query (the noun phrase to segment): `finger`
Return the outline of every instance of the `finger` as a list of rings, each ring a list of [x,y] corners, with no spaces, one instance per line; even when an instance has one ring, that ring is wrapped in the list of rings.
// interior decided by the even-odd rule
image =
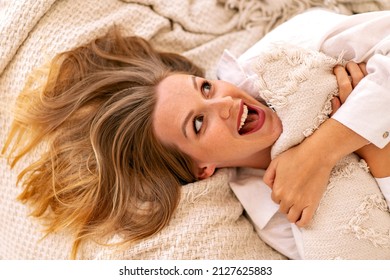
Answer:
[[[271,195],[271,199],[277,204],[280,204],[281,200],[279,196],[274,192],[276,191],[272,191]]]
[[[302,214],[302,210],[294,206],[290,208],[289,211],[287,215],[287,219],[288,219],[290,223],[295,223],[300,220]]]
[[[353,88],[357,86],[357,85],[364,77],[364,75],[361,69],[357,63],[353,62],[349,62],[346,64],[346,68],[352,79],[352,84]]]
[[[276,173],[276,165],[275,161],[271,161],[270,165],[269,166],[266,170],[264,174],[263,179],[264,183],[270,187],[272,189],[274,184]]]
[[[333,116],[341,106],[341,102],[339,98],[336,95],[331,101],[332,111],[330,115],[331,116]]]
[[[359,63],[358,65],[360,68],[364,76],[366,76],[368,73],[366,67],[366,63]]]
[[[343,104],[349,95],[352,91],[352,86],[348,73],[344,67],[339,65],[335,66],[337,67],[334,67],[333,71],[336,77],[336,80],[338,85],[339,93],[339,97],[342,104]]]
[[[307,227],[310,223],[314,215],[315,209],[315,208],[308,206],[302,210],[302,213],[300,218],[295,224],[299,227]]]
[[[279,212],[283,213],[284,214],[288,214],[291,208],[292,204],[289,204],[283,201],[283,202],[280,203]]]

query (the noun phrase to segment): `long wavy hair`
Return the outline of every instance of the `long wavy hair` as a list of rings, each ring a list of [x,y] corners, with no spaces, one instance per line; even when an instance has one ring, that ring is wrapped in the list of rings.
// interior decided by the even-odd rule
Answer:
[[[156,85],[171,73],[185,73],[203,77],[203,71],[187,59],[177,54],[159,52],[146,41],[138,37],[123,37],[118,28],[114,28],[105,35],[73,50],[57,55],[50,64],[50,72],[44,82],[37,87],[37,80],[31,79],[17,99],[15,117],[8,138],[3,149],[12,167],[43,142],[47,147],[38,160],[27,167],[18,175],[18,183],[22,183],[23,190],[19,197],[21,201],[32,206],[34,216],[49,219],[47,234],[67,229],[75,233],[71,257],[76,258],[80,243],[88,238],[104,238],[114,234],[120,234],[125,242],[137,241],[155,234],[167,225],[178,203],[180,196],[180,185],[194,181],[194,167],[191,159],[174,147],[165,146],[157,140],[153,132],[152,121],[156,98]]]

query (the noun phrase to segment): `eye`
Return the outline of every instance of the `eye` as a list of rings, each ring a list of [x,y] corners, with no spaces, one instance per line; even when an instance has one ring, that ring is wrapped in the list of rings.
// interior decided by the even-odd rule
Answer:
[[[203,116],[196,116],[193,121],[193,123],[195,134],[198,134],[200,131],[202,127],[203,123]]]
[[[202,94],[207,98],[209,97],[212,87],[211,83],[208,81],[206,80],[202,82],[201,88]]]

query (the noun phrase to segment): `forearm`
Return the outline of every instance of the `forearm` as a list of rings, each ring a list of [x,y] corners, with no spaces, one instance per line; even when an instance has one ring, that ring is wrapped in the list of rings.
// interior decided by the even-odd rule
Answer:
[[[329,119],[323,123],[317,131],[316,131],[302,143],[309,153],[316,154],[323,164],[331,168],[343,157],[355,151],[368,144],[368,141],[364,138],[339,122],[333,119]]]
[[[379,178],[390,177],[390,144],[381,149],[371,144],[366,146],[365,146],[355,152],[366,161],[369,167],[370,171],[374,177]]]
[[[265,183],[272,188],[271,199],[280,205],[279,211],[286,214],[289,221],[303,227],[308,224],[315,212],[326,188],[332,169],[340,159],[367,144],[367,140],[334,119],[327,119],[312,135],[307,138],[300,144],[284,152],[273,160],[267,170],[263,178]]]
[[[346,101],[336,113],[331,117],[334,119],[348,127],[365,138],[378,147],[382,148],[388,144],[390,139],[389,133],[390,131],[390,119],[388,116],[388,112],[390,104],[390,96],[389,92],[390,84],[390,80],[378,71],[375,75],[372,74],[367,76],[356,86],[351,94]],[[382,86],[372,80],[377,77],[379,81],[383,81]],[[385,84],[389,82],[389,86]]]
[[[326,54],[336,57],[342,53],[345,60],[359,62],[363,61],[367,62],[367,70],[368,74],[355,88],[346,102],[333,117],[334,118],[362,136],[379,148],[385,147],[390,141],[390,117],[387,118],[390,105],[390,96],[389,92],[390,84],[390,13],[385,12],[361,14],[349,17],[337,28],[325,36],[320,48]],[[357,39],[357,36],[362,39]]]

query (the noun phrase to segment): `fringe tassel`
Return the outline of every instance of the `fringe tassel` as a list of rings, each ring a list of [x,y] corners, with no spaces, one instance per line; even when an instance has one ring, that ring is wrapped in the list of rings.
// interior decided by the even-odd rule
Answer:
[[[286,45],[274,44],[273,51],[262,54],[261,58],[258,59],[254,68],[259,77],[259,78],[256,82],[256,87],[259,89],[260,97],[272,104],[276,108],[281,108],[287,104],[287,97],[296,92],[299,88],[299,84],[307,80],[310,75],[311,69],[315,68],[328,66],[331,70],[336,64],[343,64],[343,53],[336,59],[317,52],[312,52],[292,45],[290,46]],[[270,64],[280,60],[285,60],[290,66],[297,68],[289,74],[289,80],[286,84],[283,92],[276,93],[269,91],[266,81],[264,81],[263,76]],[[329,104],[325,106],[326,108],[319,114],[327,116],[330,113],[331,107],[330,101],[337,92],[329,93]],[[319,120],[324,117],[318,116]],[[302,65],[305,67],[297,67]]]
[[[237,29],[249,29],[255,26],[265,26],[265,31],[268,32],[280,24],[294,16],[310,8],[319,7],[327,8],[338,13],[351,14],[351,12],[342,4],[335,0],[281,0],[277,1],[257,0],[219,0],[219,3],[224,4],[226,9],[235,10],[239,15],[239,19],[237,25]]]
[[[345,157],[339,162],[338,162],[336,166],[332,169],[330,177],[328,187],[327,185],[326,193],[333,189],[334,187],[338,185],[338,181],[341,179],[346,178],[351,178],[354,176],[354,172],[356,172],[359,168],[364,170],[367,173],[369,173],[369,169],[367,164],[362,158],[359,162],[352,161],[351,162],[349,157]]]
[[[370,211],[376,208],[383,212],[387,212],[387,205],[382,196],[376,195],[370,195],[366,197],[360,206],[356,209],[355,214],[350,220],[344,229],[344,233],[353,233],[357,239],[367,239],[376,247],[390,248],[390,230],[385,230],[382,232],[376,231],[372,228],[366,228],[362,226],[363,222],[369,219]]]
[[[280,0],[276,1],[266,0],[217,0],[220,4],[224,5],[225,9],[234,10],[239,14],[239,19],[236,27],[239,29],[248,29],[257,26],[265,26],[265,31],[268,32],[280,24],[294,16],[310,8],[320,7],[328,9],[340,14],[344,14],[348,15],[366,12],[386,10],[390,10],[390,1],[386,0]]]

